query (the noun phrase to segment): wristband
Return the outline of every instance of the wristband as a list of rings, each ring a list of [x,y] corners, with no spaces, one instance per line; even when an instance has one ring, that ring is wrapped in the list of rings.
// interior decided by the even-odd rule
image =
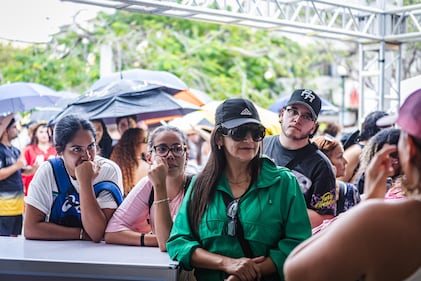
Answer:
[[[145,236],[145,235],[143,232],[140,237],[140,246],[145,246],[144,240]]]
[[[167,198],[159,200],[153,202],[153,204],[158,205],[158,204],[170,201],[170,200],[167,196]]]
[[[80,229],[79,240],[83,240],[83,228]]]

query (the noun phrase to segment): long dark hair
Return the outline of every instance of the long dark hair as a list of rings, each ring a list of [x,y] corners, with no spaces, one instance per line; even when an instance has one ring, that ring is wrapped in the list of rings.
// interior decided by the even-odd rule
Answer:
[[[207,163],[197,178],[192,188],[188,208],[188,214],[191,227],[194,234],[198,236],[199,225],[208,204],[212,202],[217,184],[223,173],[226,167],[226,158],[224,150],[224,147],[218,147],[217,143],[217,139],[222,137],[222,126],[216,126],[212,133],[210,138],[211,150]],[[259,147],[259,153],[251,161],[249,164],[249,170],[252,177],[252,183],[257,181],[258,174],[260,173],[260,168],[261,162],[260,153],[263,147]]]
[[[104,119],[95,119],[91,121],[94,122],[99,122],[101,125],[103,130],[103,134],[101,139],[98,144],[100,149],[100,154],[101,156],[109,159],[112,151],[112,139],[108,132],[108,130],[103,120]]]

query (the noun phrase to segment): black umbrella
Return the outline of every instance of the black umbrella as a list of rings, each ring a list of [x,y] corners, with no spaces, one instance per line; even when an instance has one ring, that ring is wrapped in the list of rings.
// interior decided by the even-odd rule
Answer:
[[[181,116],[199,109],[198,107],[190,103],[175,99],[172,95],[167,92],[163,86],[148,83],[141,81],[123,79],[111,83],[96,90],[89,91],[70,104],[61,112],[54,117],[49,123],[55,123],[63,117],[68,115],[73,114],[89,119],[97,119],[102,118],[107,123],[113,123],[116,117],[131,115],[137,115],[138,120],[143,120],[162,117],[173,116]]]

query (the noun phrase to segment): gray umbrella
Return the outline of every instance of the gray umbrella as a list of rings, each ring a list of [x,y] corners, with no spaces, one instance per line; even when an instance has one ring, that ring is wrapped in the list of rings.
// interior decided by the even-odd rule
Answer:
[[[8,113],[23,112],[42,106],[51,106],[55,104],[62,96],[56,91],[46,86],[37,83],[23,82],[13,82],[15,83],[4,84],[0,86],[0,114],[4,115]]]
[[[135,80],[140,81],[144,81],[151,84],[159,85],[163,86],[168,93],[173,94],[180,91],[188,88],[186,84],[179,78],[170,72],[142,69],[134,68],[136,69],[131,69],[113,73],[109,75],[102,77],[95,82],[89,89],[94,91],[106,86],[115,81],[125,79]]]
[[[122,79],[110,83],[96,90],[90,90],[68,106],[51,120],[50,123],[54,123],[63,117],[70,114],[75,114],[88,119],[97,119],[101,118],[107,123],[113,123],[116,117],[131,115],[137,115],[138,120],[143,120],[162,117],[173,116],[181,116],[199,109],[198,107],[190,103],[175,99],[163,86],[152,84],[142,81]]]

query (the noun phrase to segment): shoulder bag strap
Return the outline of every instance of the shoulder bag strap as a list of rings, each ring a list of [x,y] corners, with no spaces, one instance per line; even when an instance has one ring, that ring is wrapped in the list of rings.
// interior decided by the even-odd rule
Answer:
[[[346,188],[346,184],[343,182],[339,182],[339,193],[337,205],[337,215],[339,214],[338,211],[342,211],[344,208],[345,200]]]
[[[245,257],[249,258],[253,258],[253,254],[250,246],[249,241],[244,238],[244,231],[241,223],[238,217],[237,218],[236,222],[237,232],[237,237],[239,241],[245,256]],[[227,193],[223,192],[222,193],[224,202],[227,208],[232,199]]]
[[[314,143],[310,143],[310,144],[309,148],[304,150],[299,153],[284,166],[285,167],[291,170],[300,162],[306,157],[311,154],[315,153],[318,149],[316,145]]]

